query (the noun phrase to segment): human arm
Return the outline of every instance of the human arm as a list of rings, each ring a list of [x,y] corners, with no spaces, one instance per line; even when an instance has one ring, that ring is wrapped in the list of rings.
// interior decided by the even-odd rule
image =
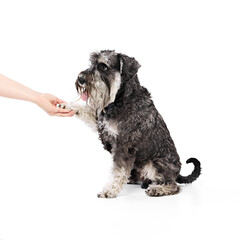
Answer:
[[[42,93],[37,92],[15,81],[10,79],[4,75],[0,74],[0,96],[11,98],[15,99],[28,101],[36,104],[49,114],[49,115],[54,116],[64,116],[69,117],[74,115],[74,112],[66,109],[62,109],[57,107],[56,105],[64,102],[64,101],[50,94]]]

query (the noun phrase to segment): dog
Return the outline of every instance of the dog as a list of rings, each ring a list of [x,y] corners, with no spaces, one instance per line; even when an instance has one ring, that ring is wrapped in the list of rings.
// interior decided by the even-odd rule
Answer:
[[[187,159],[187,163],[193,163],[194,169],[190,175],[184,176],[180,175],[181,163],[177,151],[168,129],[162,117],[155,107],[148,90],[140,84],[137,73],[140,65],[134,58],[111,50],[104,50],[99,52],[95,52],[90,55],[90,66],[87,70],[80,72],[75,83],[77,90],[85,104],[79,104],[79,101],[60,104],[60,108],[66,108],[74,111],[77,116],[98,132],[101,141],[105,149],[111,153],[113,159],[112,180],[97,196],[100,198],[112,198],[117,197],[124,184],[141,184],[141,188],[146,189],[146,194],[150,196],[163,196],[177,194],[180,190],[178,183],[191,183],[197,179],[201,172],[200,162],[194,158]]]

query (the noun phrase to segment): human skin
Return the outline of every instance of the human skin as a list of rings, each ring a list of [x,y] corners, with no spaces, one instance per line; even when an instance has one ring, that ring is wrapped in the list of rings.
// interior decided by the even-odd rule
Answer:
[[[34,103],[41,108],[51,116],[68,117],[72,117],[74,114],[74,112],[67,109],[62,109],[57,107],[57,103],[58,104],[66,102],[62,100],[51,94],[45,93],[41,93],[33,90],[26,86],[7,77],[2,74],[0,74],[0,96],[19,100],[23,100],[28,101]]]

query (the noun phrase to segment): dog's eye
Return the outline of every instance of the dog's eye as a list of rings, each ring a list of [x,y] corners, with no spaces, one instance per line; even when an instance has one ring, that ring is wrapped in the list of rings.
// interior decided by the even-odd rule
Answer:
[[[107,71],[108,69],[107,65],[103,63],[100,63],[97,65],[97,69],[100,71]]]

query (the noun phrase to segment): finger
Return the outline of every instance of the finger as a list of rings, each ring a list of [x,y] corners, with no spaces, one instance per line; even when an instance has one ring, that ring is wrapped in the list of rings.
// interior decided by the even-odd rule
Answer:
[[[56,102],[59,103],[65,103],[67,102],[61,99],[57,98],[56,97]]]
[[[60,99],[56,97],[50,102],[55,106],[58,104],[65,103],[67,103],[65,101]]]
[[[65,109],[64,109],[56,107],[55,110],[56,113],[68,113],[72,111],[73,110]]]
[[[72,111],[68,113],[58,113],[54,114],[54,116],[63,117],[70,117],[74,116],[74,112]]]

